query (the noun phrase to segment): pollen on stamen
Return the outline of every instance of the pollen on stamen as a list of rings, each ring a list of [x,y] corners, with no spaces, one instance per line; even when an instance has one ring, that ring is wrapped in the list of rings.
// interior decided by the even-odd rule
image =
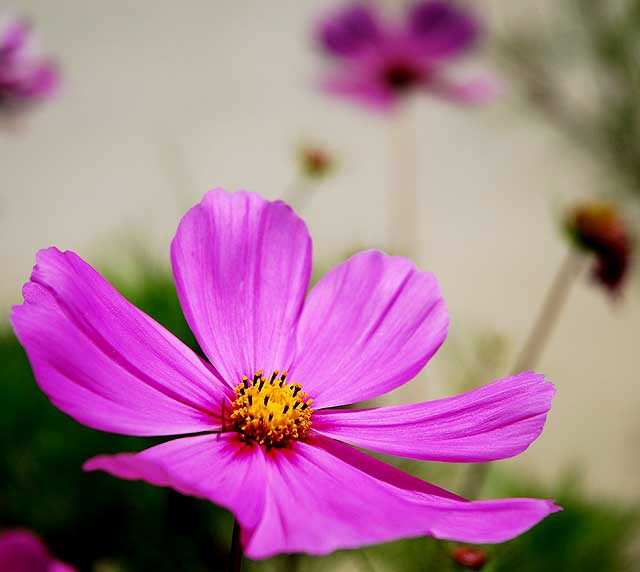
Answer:
[[[230,416],[236,430],[246,442],[255,442],[268,448],[284,446],[289,440],[299,440],[305,437],[311,425],[312,410],[311,405],[313,401],[303,392],[301,384],[287,383],[287,372],[283,372],[278,379],[279,371],[275,370],[269,378],[263,376],[263,370],[258,370],[250,383],[248,376],[242,376],[242,382],[235,388],[236,398],[232,404],[233,410]]]

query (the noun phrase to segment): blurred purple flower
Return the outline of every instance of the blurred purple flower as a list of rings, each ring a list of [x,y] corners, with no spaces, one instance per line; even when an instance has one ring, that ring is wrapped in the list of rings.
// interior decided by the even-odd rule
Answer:
[[[471,52],[476,45],[480,35],[480,24],[469,12],[449,2],[441,0],[428,0],[411,5],[402,23],[383,21],[375,6],[359,2],[341,8],[320,22],[315,33],[317,43],[327,55],[335,60],[335,65],[322,82],[322,87],[332,94],[347,97],[381,110],[388,110],[411,93],[423,91],[458,103],[477,104],[492,99],[496,93],[495,83],[487,79],[478,79],[462,82],[452,79],[445,70],[452,60]]]
[[[22,19],[6,17],[0,24],[0,113],[12,113],[19,111],[32,104],[51,97],[56,91],[59,84],[59,74],[55,65],[52,61],[38,53],[35,46],[35,38],[28,23]]]
[[[49,553],[46,547],[40,539],[30,531],[19,529],[14,529],[0,532],[0,571],[5,572],[74,572],[74,569],[63,563],[54,559]]]
[[[383,33],[376,16],[367,5],[355,4],[342,9],[336,14],[324,22],[319,31],[321,42],[327,52],[337,57],[347,57],[356,55],[379,44],[383,39]]]
[[[211,191],[182,218],[171,248],[174,277],[184,313],[209,363],[203,360],[153,319],[126,301],[106,280],[76,254],[51,248],[39,252],[30,282],[24,285],[24,304],[14,307],[12,322],[32,364],[39,385],[54,404],[80,422],[98,429],[133,435],[184,435],[141,452],[100,456],[86,462],[85,470],[104,470],[122,478],[141,480],[211,500],[231,510],[242,527],[241,541],[248,556],[262,559],[281,552],[323,553],[410,536],[425,535],[471,542],[500,542],[518,535],[560,508],[547,500],[520,498],[472,502],[402,472],[350,446],[423,460],[477,462],[511,457],[523,451],[541,433],[555,389],[539,373],[522,373],[455,397],[430,402],[366,409],[345,409],[338,406],[366,400],[388,392],[415,377],[445,340],[449,318],[434,275],[418,270],[409,260],[375,251],[360,252],[331,271],[307,294],[311,271],[311,239],[303,221],[283,201],[270,202],[253,193],[217,190]]]

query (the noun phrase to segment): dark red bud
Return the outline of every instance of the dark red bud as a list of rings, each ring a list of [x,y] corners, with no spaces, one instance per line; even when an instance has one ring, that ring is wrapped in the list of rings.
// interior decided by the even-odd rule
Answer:
[[[470,570],[481,570],[486,564],[488,560],[487,552],[477,547],[469,546],[460,546],[451,551],[451,557],[459,567]]]
[[[595,263],[592,273],[593,279],[612,294],[618,293],[626,277],[631,257],[632,243],[629,231],[621,214],[615,206],[601,201],[590,201],[578,205],[569,212],[566,219],[566,226],[573,241],[581,249],[595,256]]]
[[[333,157],[325,150],[321,148],[312,146],[302,146],[300,155],[302,171],[307,176],[313,178],[322,178],[330,172],[334,165]]]

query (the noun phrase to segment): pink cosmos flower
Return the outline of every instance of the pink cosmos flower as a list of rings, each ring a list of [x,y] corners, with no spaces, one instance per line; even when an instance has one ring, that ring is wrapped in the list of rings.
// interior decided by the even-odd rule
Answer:
[[[0,112],[16,112],[34,103],[52,96],[55,92],[59,84],[59,74],[54,64],[49,60],[41,56],[35,48],[35,39],[28,24],[23,20],[6,17],[0,23]]]
[[[435,278],[405,259],[374,251],[360,252],[328,273],[307,295],[311,269],[311,240],[303,221],[283,201],[270,202],[253,193],[212,190],[183,217],[172,244],[171,255],[177,289],[184,313],[208,361],[202,359],[146,314],[127,302],[106,280],[76,254],[51,248],[40,251],[30,281],[24,285],[24,304],[14,307],[12,322],[32,364],[39,385],[55,405],[80,422],[98,429],[133,435],[187,435],[136,453],[100,456],[86,462],[85,470],[102,469],[122,478],[142,480],[208,499],[230,510],[241,525],[243,550],[254,559],[285,552],[323,553],[422,534],[480,544],[500,542],[522,533],[559,507],[547,500],[520,498],[472,502],[404,473],[348,445],[416,459],[461,462],[491,461],[519,454],[540,434],[552,399],[553,386],[536,373],[522,373],[456,397],[416,404],[364,409],[339,409],[343,405],[379,397],[416,376],[445,339],[449,319]]]
[[[452,79],[445,71],[452,61],[472,51],[479,39],[480,27],[476,19],[468,12],[450,2],[442,0],[425,0],[412,5],[401,22],[384,22],[374,5],[358,2],[343,7],[320,22],[315,34],[317,43],[325,53],[335,61],[335,66],[321,84],[331,93],[353,99],[380,110],[389,110],[411,93],[419,91],[443,97],[453,102],[476,104],[492,99],[496,93],[495,85],[488,80],[478,79],[462,82]]]
[[[52,557],[43,543],[36,535],[26,530],[14,529],[0,532],[0,571],[5,572],[74,572],[74,569]]]

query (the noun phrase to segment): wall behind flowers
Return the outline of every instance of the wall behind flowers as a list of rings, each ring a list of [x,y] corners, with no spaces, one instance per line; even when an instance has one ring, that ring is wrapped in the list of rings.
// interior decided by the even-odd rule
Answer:
[[[308,43],[309,25],[328,2],[193,1],[186,6],[148,1],[100,3],[96,2],[25,0],[18,6],[36,21],[47,47],[60,60],[65,79],[61,94],[52,104],[41,107],[21,125],[0,134],[0,220],[3,320],[10,305],[19,301],[19,285],[27,278],[36,249],[52,244],[76,250],[89,261],[113,263],[138,240],[159,260],[168,261],[168,246],[181,212],[211,186],[253,189],[275,199],[296,181],[295,149],[298,142],[310,140],[325,144],[337,154],[339,165],[334,176],[322,184],[304,212],[315,240],[317,261],[334,262],[354,247],[383,245],[386,237],[387,154],[392,134],[386,121],[321,95],[312,89],[320,63]],[[598,189],[592,168],[559,137],[518,104],[506,85],[506,96],[493,105],[463,113],[439,101],[422,100],[415,110],[418,127],[421,203],[423,215],[421,264],[437,273],[453,316],[450,345],[470,343],[480,330],[497,331],[507,335],[512,351],[519,346],[540,303],[540,291],[546,287],[566,248],[554,228],[556,208],[572,198]],[[539,368],[558,384],[558,395],[544,434],[525,455],[505,463],[551,480],[573,461],[581,467],[591,490],[638,499],[640,425],[636,413],[640,404],[636,359],[640,309],[637,280],[615,304],[585,280],[578,284]],[[444,381],[454,356],[452,351],[439,354],[424,377],[388,398],[394,401],[427,398],[455,392]],[[490,7],[496,21],[507,0],[495,0]]]

